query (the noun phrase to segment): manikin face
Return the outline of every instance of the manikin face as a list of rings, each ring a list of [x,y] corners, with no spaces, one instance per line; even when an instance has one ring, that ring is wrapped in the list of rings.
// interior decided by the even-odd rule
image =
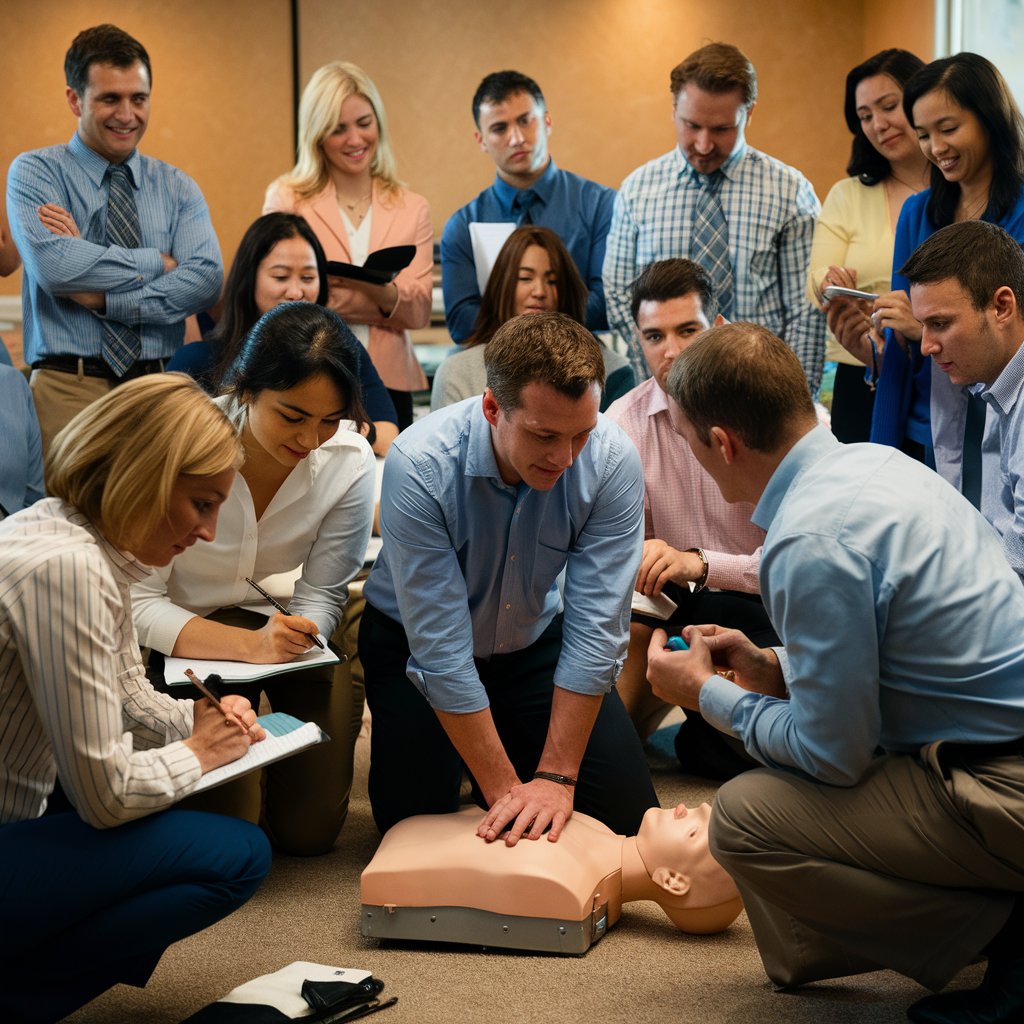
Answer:
[[[481,103],[479,110],[479,129],[473,134],[482,151],[492,158],[503,180],[516,185],[525,185],[540,176],[548,162],[548,139],[551,129],[551,116],[527,91],[511,94],[499,103]]]
[[[886,74],[878,74],[863,79],[855,88],[856,111],[864,136],[881,155],[891,162],[917,158],[918,146],[915,132],[905,117],[902,104],[903,90],[896,81]]]
[[[661,302],[647,299],[639,304],[636,320],[643,354],[651,374],[664,392],[668,374],[675,359],[699,334],[710,326],[703,310],[699,293],[693,292]]]
[[[263,390],[247,401],[249,413],[242,433],[248,451],[254,442],[264,454],[282,466],[293,468],[337,432],[340,422],[346,415],[341,393],[331,379],[319,373],[287,390]]]
[[[343,102],[335,128],[320,142],[326,161],[336,170],[344,174],[359,175],[369,172],[378,141],[378,123],[372,106],[366,98],[354,93]]]
[[[945,90],[934,90],[919,97],[913,108],[913,120],[919,144],[926,158],[938,167],[946,181],[958,183],[963,187],[988,186],[992,175],[992,163],[991,148],[985,130],[974,113],[961,106]]]
[[[994,303],[981,311],[974,308],[970,298],[955,279],[912,285],[910,291],[913,314],[922,324],[921,352],[931,358],[956,386],[978,383],[993,384],[1013,355],[1020,340],[1020,334],[1012,334],[1013,346],[1004,341],[1004,333],[996,331],[997,311]]]
[[[711,806],[705,803],[690,810],[682,803],[674,808],[651,808],[645,813],[637,838],[637,850],[654,882],[673,895],[682,897],[689,893],[688,906],[714,906],[736,897],[738,893],[732,879],[711,855],[708,840],[708,828]]]
[[[120,68],[112,65],[95,63],[89,66],[87,84],[81,97],[69,86],[66,90],[66,98],[73,113],[78,119],[78,132],[86,145],[109,163],[118,164],[130,157],[145,133],[150,113],[150,81],[145,67],[140,61],[126,68]]]
[[[518,269],[515,297],[515,315],[531,312],[556,311],[557,307],[558,295],[556,275],[552,269],[548,251],[540,245],[531,245],[525,250]]]
[[[745,127],[755,107],[745,108],[739,89],[723,93],[708,92],[689,82],[681,88],[674,103],[673,114],[679,149],[693,169],[702,174],[710,174],[721,167],[733,152],[744,144]]]
[[[282,302],[295,301],[315,301],[319,292],[320,280],[315,255],[311,246],[305,239],[297,236],[277,242],[258,265],[255,276],[254,302],[258,311],[261,315]]]
[[[591,389],[578,399],[572,399],[546,384],[534,381],[522,388],[519,407],[507,412],[500,407],[490,389],[486,389],[483,398],[484,414],[492,428],[492,444],[501,477],[506,484],[514,485],[523,482],[533,489],[544,491],[552,488],[581,452],[597,422],[601,390],[596,381]]]
[[[164,566],[198,540],[210,541],[214,539],[217,518],[220,506],[226,499],[235,476],[235,469],[229,469],[210,477],[180,474],[172,489],[168,516],[145,541],[131,545],[131,553],[143,564],[155,567]]]

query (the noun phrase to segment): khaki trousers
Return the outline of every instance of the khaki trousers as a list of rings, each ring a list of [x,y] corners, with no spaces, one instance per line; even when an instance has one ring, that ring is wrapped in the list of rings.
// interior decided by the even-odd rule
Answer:
[[[767,973],[776,984],[783,987],[886,968],[897,971],[936,991],[976,958],[1007,920],[1017,893],[1024,891],[1024,759],[1019,755],[985,758],[960,753],[955,746],[935,743],[921,749],[920,755],[893,755],[877,759],[861,783],[849,788],[827,786],[789,772],[765,769],[749,772],[726,783],[718,793],[711,822],[711,852],[737,880]]]
[[[107,379],[45,369],[32,370],[30,384],[42,436],[42,453],[45,458],[53,438],[74,416],[111,389],[111,382]]]
[[[362,685],[354,685],[348,663],[290,672],[252,684],[225,685],[222,690],[244,694],[258,708],[262,689],[273,710],[285,712],[303,720],[315,722],[330,736],[330,740],[214,789],[182,800],[180,808],[225,814],[260,824],[278,850],[301,857],[329,852],[347,816],[353,776],[354,749],[361,723],[364,700]],[[231,625],[257,629],[265,620],[263,616],[235,607],[212,612],[209,618]]]

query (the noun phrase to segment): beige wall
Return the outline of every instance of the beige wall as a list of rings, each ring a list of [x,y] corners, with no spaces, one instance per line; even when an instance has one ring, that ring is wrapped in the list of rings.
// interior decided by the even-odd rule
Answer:
[[[851,0],[842,7],[842,31],[836,31],[835,9],[812,0],[519,0],[512,18],[506,0],[392,0],[299,0],[302,83],[319,64],[339,57],[356,60],[375,78],[388,108],[402,177],[430,200],[437,233],[450,213],[493,179],[493,166],[472,140],[471,95],[484,73],[510,66],[536,77],[545,91],[553,118],[551,149],[560,165],[615,187],[633,167],[673,146],[667,73],[684,55],[707,40],[728,39],[748,53],[758,70],[761,97],[749,131],[751,143],[803,169],[821,195],[843,172],[849,141],[841,115],[843,81],[849,67],[884,46],[901,45],[930,57],[933,19],[931,0],[904,0],[897,13],[884,0]],[[260,209],[264,186],[292,163],[290,6],[287,0],[178,0],[162,6],[147,0],[122,0],[115,10],[95,0],[3,0],[4,72],[0,79],[0,173],[20,151],[67,140],[75,126],[64,99],[63,54],[78,29],[112,17],[147,46],[154,64],[153,114],[143,150],[180,166],[200,182],[228,261],[242,233]],[[18,291],[18,276],[0,281],[0,294]]]
[[[147,154],[172,162],[195,178],[204,192],[226,257],[230,258],[245,228],[259,214],[265,185],[292,160],[292,109],[290,19],[288,0],[175,0],[161,5],[148,0],[123,0],[116,6],[95,0],[2,0],[3,70],[0,80],[0,173],[5,183],[8,164],[21,151],[68,141],[76,125],[66,103],[62,60],[69,44],[80,29],[111,19],[146,45],[154,70],[151,120],[142,147]],[[20,273],[0,281],[0,294],[20,291]]]
[[[835,33],[832,9],[816,0],[590,0],[515,0],[515,17],[493,16],[504,4],[471,0],[449,0],[442,6],[410,0],[389,5],[387,27],[383,31],[379,0],[300,0],[301,71],[303,83],[321,63],[340,57],[361,63],[379,87],[392,123],[400,172],[411,187],[429,198],[438,232],[449,214],[493,179],[493,165],[472,140],[471,97],[482,76],[509,66],[533,76],[544,89],[553,121],[551,149],[559,165],[616,188],[629,170],[674,146],[668,78],[671,68],[689,52],[709,40],[729,40],[745,51],[758,69],[761,98],[748,133],[751,143],[804,170],[821,193],[842,174],[848,142],[841,116],[842,87],[848,68],[862,59],[861,2],[844,4],[843,21],[851,30]]]

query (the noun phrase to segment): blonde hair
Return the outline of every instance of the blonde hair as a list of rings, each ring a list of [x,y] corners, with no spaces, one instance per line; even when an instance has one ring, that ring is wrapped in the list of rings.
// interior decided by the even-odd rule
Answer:
[[[397,177],[396,163],[391,145],[386,115],[381,98],[373,82],[360,67],[349,62],[333,61],[314,72],[302,94],[299,109],[299,126],[296,164],[290,172],[278,179],[277,184],[289,189],[300,199],[307,199],[323,190],[329,182],[328,165],[321,146],[322,141],[336,127],[342,106],[353,94],[363,97],[372,107],[377,122],[378,138],[370,169],[372,178],[388,192],[395,193],[401,190],[402,184]]]
[[[241,466],[243,452],[240,439],[229,419],[190,377],[176,372],[141,377],[116,387],[75,416],[56,436],[46,456],[45,477],[47,492],[78,508],[114,545],[128,550],[148,538],[169,515],[172,490],[180,475],[211,476]]]

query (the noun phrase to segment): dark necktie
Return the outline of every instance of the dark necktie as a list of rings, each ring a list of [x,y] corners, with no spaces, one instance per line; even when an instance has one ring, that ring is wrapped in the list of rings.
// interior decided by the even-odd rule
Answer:
[[[969,394],[966,417],[962,455],[962,478],[961,489],[963,494],[975,507],[980,509],[982,482],[982,444],[986,415],[986,404],[980,396]]]
[[[720,170],[706,176],[701,176],[701,185],[695,208],[689,256],[704,267],[710,276],[717,296],[719,312],[729,320],[733,315],[734,276],[728,245],[728,227],[719,198],[719,192],[724,178]]]
[[[141,239],[138,212],[126,166],[113,164],[110,169],[106,227],[108,243],[126,248],[141,248]],[[123,377],[139,358],[141,351],[141,338],[137,332],[125,324],[111,320],[103,320],[104,334],[102,349],[102,357],[117,377]]]
[[[519,213],[517,224],[521,226],[534,224],[531,214],[531,209],[537,200],[537,194],[531,189],[527,189],[520,192],[515,201],[514,207]]]

